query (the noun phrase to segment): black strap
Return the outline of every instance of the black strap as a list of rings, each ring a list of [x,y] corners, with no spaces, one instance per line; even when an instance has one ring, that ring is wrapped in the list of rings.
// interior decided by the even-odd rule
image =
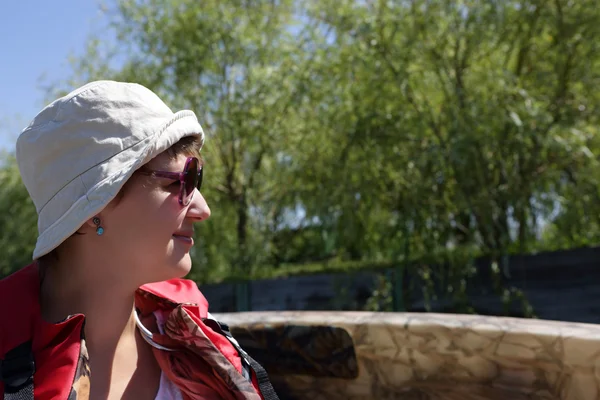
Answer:
[[[27,341],[7,352],[5,356],[4,360],[0,360],[0,381],[4,383],[4,400],[34,400],[33,378],[35,371],[35,363],[31,347],[31,342]]]
[[[212,321],[216,322],[218,325],[222,334],[227,337],[230,342],[236,349],[240,355],[249,365],[256,375],[259,388],[264,400],[279,400],[279,399],[270,381],[267,373],[264,368],[247,353],[243,350],[237,341],[232,335],[227,324],[212,319]]]
[[[279,400],[279,399],[270,381],[267,373],[263,367],[246,353],[245,352],[246,357],[247,357],[251,367],[256,375],[259,388],[264,399],[265,400]]]

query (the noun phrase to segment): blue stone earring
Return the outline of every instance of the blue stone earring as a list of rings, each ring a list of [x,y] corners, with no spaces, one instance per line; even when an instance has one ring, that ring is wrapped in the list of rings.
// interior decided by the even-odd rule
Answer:
[[[98,236],[101,236],[104,232],[104,228],[100,226],[101,221],[100,220],[98,217],[94,217],[93,219],[93,223],[97,226],[96,232]]]

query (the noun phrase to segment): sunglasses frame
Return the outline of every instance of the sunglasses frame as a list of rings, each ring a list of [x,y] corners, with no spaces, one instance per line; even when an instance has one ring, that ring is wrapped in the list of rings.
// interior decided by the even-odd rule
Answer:
[[[200,190],[203,178],[203,167],[197,157],[187,157],[183,172],[176,172],[153,170],[137,170],[141,174],[153,177],[172,179],[180,182],[179,197],[179,201],[180,205],[185,206],[189,205],[196,190],[192,190],[192,194],[187,194],[187,202],[184,202],[185,182],[186,177],[189,172],[189,168],[192,161],[195,161],[198,166],[198,171],[194,188]]]

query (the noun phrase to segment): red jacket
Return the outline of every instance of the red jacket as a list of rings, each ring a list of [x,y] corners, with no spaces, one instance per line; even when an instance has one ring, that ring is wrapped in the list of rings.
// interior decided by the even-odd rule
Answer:
[[[136,305],[142,316],[151,316],[157,310],[166,317],[163,335],[153,331],[153,340],[164,347],[179,349],[172,352],[153,349],[156,358],[163,372],[182,392],[184,399],[262,399],[254,373],[250,383],[242,374],[242,361],[238,352],[227,338],[204,323],[208,312],[208,303],[193,281],[179,279],[142,286],[136,293]],[[74,315],[57,324],[46,323],[41,317],[39,302],[40,285],[38,267],[34,263],[0,281],[0,360],[4,359],[7,351],[30,339],[35,362],[34,395],[36,400],[57,399],[89,399],[90,371],[83,328],[85,319],[84,315]],[[0,395],[5,391],[0,381]]]

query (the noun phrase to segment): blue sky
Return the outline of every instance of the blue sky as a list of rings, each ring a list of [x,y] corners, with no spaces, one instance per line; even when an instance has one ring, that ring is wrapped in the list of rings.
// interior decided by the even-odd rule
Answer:
[[[67,58],[71,55],[82,55],[88,35],[99,33],[106,24],[106,19],[100,11],[99,3],[95,0],[55,0],[51,1],[3,1],[0,19],[0,149],[13,150],[17,135],[41,109],[45,104],[45,92],[41,86],[61,81],[69,77],[70,69]]]

